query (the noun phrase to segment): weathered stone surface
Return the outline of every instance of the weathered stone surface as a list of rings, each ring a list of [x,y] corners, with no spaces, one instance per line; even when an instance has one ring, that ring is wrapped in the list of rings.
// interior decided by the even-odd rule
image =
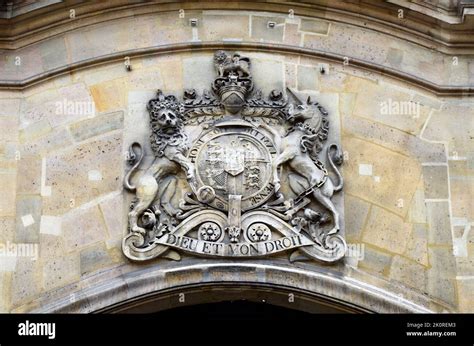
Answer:
[[[376,273],[384,276],[388,275],[388,273],[391,263],[392,259],[392,255],[383,252],[369,246],[364,246],[364,259],[358,262],[358,267],[370,272]]]
[[[445,103],[440,110],[433,113],[423,133],[423,138],[434,141],[447,141],[450,157],[455,152],[460,156],[466,156],[468,153],[473,151],[472,138],[473,120],[472,116],[473,102],[465,101],[467,102],[457,102]],[[461,124],[471,124],[471,126],[461,126]]]
[[[17,141],[18,137],[18,118],[15,114],[10,116],[0,116],[0,130],[1,128],[0,137],[0,141]]]
[[[43,201],[43,213],[47,215],[60,215],[93,199],[103,194],[119,189],[121,185],[123,162],[124,158],[122,154],[122,142],[120,134],[112,134],[68,149],[60,153],[51,155],[47,158],[46,169],[46,186],[52,186],[52,195]],[[102,181],[90,181],[88,175],[90,170],[96,170],[102,173]]]
[[[296,88],[297,86],[297,77],[296,79],[297,73],[296,74],[297,68],[297,64],[287,63],[284,65],[285,71],[285,85],[290,88]]]
[[[405,253],[405,257],[407,257],[426,267],[430,266],[429,265],[428,258],[428,232],[426,224],[414,224],[410,237],[407,244],[407,248]]]
[[[208,41],[217,40],[249,40],[249,17],[241,15],[213,14],[203,14],[203,25],[199,27],[199,36],[203,41],[210,40]]]
[[[471,257],[456,257],[456,263],[458,276],[474,277],[474,257],[470,256]]]
[[[61,287],[77,280],[80,278],[80,271],[79,256],[75,253],[70,254],[63,254],[62,256],[50,259],[44,262],[43,271],[43,289],[47,291],[56,288]]]
[[[319,83],[318,78],[318,69],[315,67],[305,66],[299,65],[298,68],[298,89],[301,90],[317,90],[318,88]]]
[[[126,226],[125,227],[126,222],[124,219],[127,210],[123,207],[124,203],[122,194],[118,194],[117,196],[114,196],[100,203],[100,208],[108,230],[109,238],[113,239],[117,239],[121,240],[123,236]],[[121,217],[117,217],[118,214]]]
[[[41,159],[38,157],[31,157],[21,158],[18,162],[18,172],[20,172],[17,177],[17,194],[39,194],[41,189]]]
[[[362,239],[363,241],[394,253],[401,254],[406,250],[408,239],[411,229],[411,224],[406,223],[398,216],[376,206],[372,206],[369,216],[369,219],[363,233]]]
[[[105,268],[111,265],[113,261],[106,249],[104,243],[100,243],[84,249],[80,252],[80,261],[81,275],[89,273],[97,269]]]
[[[268,95],[272,90],[277,89],[282,90],[282,80],[284,80],[284,67],[282,61],[283,60],[281,56],[270,55],[266,54],[257,54],[253,53],[255,54],[249,55],[252,60],[252,64],[255,64],[259,68],[252,70],[253,79],[258,80],[259,82],[259,88],[263,91],[264,95]]]
[[[345,224],[345,235],[347,240],[355,242],[355,241],[360,240],[360,236],[364,226],[368,213],[370,205],[366,202],[358,198],[346,194],[344,200]]]
[[[69,146],[73,142],[69,133],[66,129],[59,129],[56,131],[52,131],[47,133],[46,135],[33,140],[30,140],[24,143],[21,148],[21,156],[25,155],[27,156],[45,154],[52,151]]]
[[[62,226],[63,232],[66,242],[66,250],[72,251],[77,250],[99,241],[105,240],[106,236],[106,231],[102,216],[97,206],[86,209],[79,209],[72,211],[63,217]]]
[[[183,78],[183,87],[187,89],[195,88],[198,93],[202,93],[203,90],[207,90],[211,84],[215,73],[215,68],[213,62],[213,57],[211,53],[207,55],[197,57],[193,55],[183,58],[182,62]],[[178,94],[181,95],[183,91],[178,91]]]
[[[345,132],[353,134],[358,137],[364,138],[389,149],[405,155],[414,157],[421,162],[446,162],[446,154],[443,144],[429,143],[406,133],[360,117],[343,117],[343,127]]]
[[[398,281],[403,284],[414,288],[423,292],[426,290],[427,278],[426,268],[423,266],[417,263],[400,256],[394,256],[390,270],[390,279]]]
[[[414,194],[408,214],[408,221],[415,223],[427,223],[426,208],[425,199],[423,185],[420,183],[417,189]]]
[[[326,35],[328,32],[330,24],[326,21],[310,19],[301,19],[300,30],[301,31],[313,33],[318,34]]]
[[[8,293],[9,287],[9,280],[7,280],[7,275],[4,273],[0,271],[0,313],[7,313],[9,310],[10,301],[10,297]]]
[[[47,215],[43,215],[41,216],[40,227],[40,233],[42,234],[46,234],[50,235],[57,236],[61,235],[62,231],[62,222],[60,217]]]
[[[16,223],[17,229],[16,238],[16,242],[21,243],[37,243],[39,240],[40,223],[41,209],[41,196],[21,196],[21,195],[17,197],[16,214]],[[32,219],[33,224],[22,222],[22,218],[29,215]]]
[[[300,46],[301,44],[301,39],[302,35],[298,30],[298,24],[296,24],[286,23],[284,33],[284,38],[283,40],[285,44],[290,44],[296,46]]]
[[[0,242],[6,243],[8,241],[12,241],[15,239],[16,231],[16,221],[15,217],[11,216],[12,217],[0,217]]]
[[[411,134],[419,134],[428,116],[429,108],[419,106],[415,103],[411,101],[410,91],[381,81],[376,83],[357,78],[350,78],[346,84],[346,90],[358,92],[354,110],[354,115],[381,123],[385,124]]]
[[[95,104],[97,112],[109,112],[118,110],[125,109],[127,102],[127,94],[128,85],[126,77],[100,83],[90,86],[90,91],[92,95],[93,100]]]
[[[5,174],[0,174],[0,191],[2,198],[0,198],[0,216],[15,216],[16,186],[16,174],[7,173]]]
[[[431,166],[425,165],[422,170],[425,189],[425,198],[430,199],[445,199],[449,198],[448,185],[448,179],[447,166]]]
[[[390,66],[399,68],[403,59],[404,52],[402,50],[394,48],[390,48],[388,51],[386,59],[386,61]]]
[[[0,98],[0,116],[7,116],[9,117],[17,115],[19,113],[21,100],[20,98]]]
[[[262,40],[272,42],[281,42],[283,39],[284,28],[285,18],[283,17],[252,16],[251,29],[251,38],[258,40]],[[276,24],[274,28],[268,28],[268,22],[272,22]]]
[[[452,245],[452,235],[450,219],[450,215],[449,206],[448,202],[426,202],[429,230],[429,244],[438,245]]]
[[[457,304],[456,297],[455,281],[456,271],[456,264],[452,252],[452,248],[446,247],[431,247],[429,250],[429,260],[431,267],[428,271],[428,293],[433,297],[454,306]]]
[[[29,258],[18,258],[16,270],[12,275],[11,294],[11,303],[16,306],[21,305],[28,301],[32,300],[41,293],[41,265],[39,261],[33,261]]]
[[[123,112],[115,112],[117,113],[106,114],[97,116],[92,119],[82,121],[74,124],[70,126],[70,130],[71,134],[76,141],[82,141],[89,138],[115,130],[119,129],[123,127]]]
[[[469,279],[461,279],[457,280],[457,284],[459,301],[459,308],[461,312],[466,312],[472,313],[474,310],[474,277]]]
[[[64,39],[63,37],[57,37],[46,40],[39,43],[39,48],[41,53],[43,70],[48,70],[60,67],[67,63],[68,61],[67,51]]]
[[[346,184],[346,192],[360,198],[383,207],[398,215],[405,217],[418,184],[421,172],[421,168],[417,162],[411,158],[392,152],[381,147],[365,141],[347,136],[342,139],[344,149],[348,154],[344,167],[344,172]],[[364,176],[359,174],[359,164],[370,164],[373,168],[373,176]],[[373,178],[375,176],[379,177],[379,180]]]
[[[449,161],[449,174],[451,198],[451,204],[453,216],[471,218],[474,214],[474,202],[472,196],[474,196],[474,166],[470,167],[469,162],[470,157],[465,160],[455,160]]]

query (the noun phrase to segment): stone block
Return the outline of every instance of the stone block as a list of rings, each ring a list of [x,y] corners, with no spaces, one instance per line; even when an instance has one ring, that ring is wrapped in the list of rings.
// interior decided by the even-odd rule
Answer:
[[[402,217],[405,217],[410,207],[410,203],[419,183],[421,172],[421,167],[413,158],[407,157],[385,149],[375,144],[348,136],[344,136],[342,140],[343,148],[346,153],[347,158],[343,166],[343,172],[345,180],[345,191],[349,194],[380,206]],[[359,174],[359,164],[372,164],[373,176],[365,176]],[[380,177],[376,180],[374,177]]]
[[[298,75],[297,82],[298,80],[298,90],[318,90],[319,87],[318,70],[316,67],[306,66],[299,65],[297,69],[298,71],[297,75]]]
[[[16,223],[17,229],[16,238],[16,242],[21,243],[35,243],[39,242],[40,221],[41,215],[41,206],[42,202],[40,196],[26,196],[18,195],[16,203]],[[30,222],[24,222],[26,216],[30,217]]]
[[[183,64],[181,59],[171,59],[166,62],[167,63],[162,65],[160,69],[160,73],[162,77],[164,85],[164,89],[166,92],[171,94],[174,93],[178,95],[182,94],[183,90]]]
[[[75,253],[71,254],[64,254],[60,257],[49,259],[43,262],[42,283],[43,289],[47,291],[64,286],[80,279],[80,257]]]
[[[118,194],[120,195],[115,196],[100,203],[100,208],[105,221],[107,227],[108,233],[110,239],[122,239],[126,228],[126,222],[125,218],[127,213],[124,206],[123,194]],[[117,215],[121,215],[124,217],[117,217]]]
[[[0,137],[0,142],[7,141],[17,141],[18,139],[18,118],[15,114],[10,116],[0,116],[0,130],[1,128]]]
[[[249,17],[245,15],[210,14],[203,14],[203,24],[198,28],[199,32],[199,38],[203,41],[237,40],[249,40]]]
[[[445,302],[453,306],[457,306],[456,289],[455,285],[456,281],[456,262],[453,255],[452,247],[429,247],[429,260],[431,267],[428,271],[428,292],[431,297]]]
[[[103,243],[100,243],[84,249],[80,252],[80,261],[81,275],[82,275],[95,271],[93,270],[101,269],[105,268],[113,263],[113,261]]]
[[[354,242],[360,240],[360,236],[364,226],[368,213],[370,205],[366,202],[358,198],[345,194],[344,200],[345,232],[346,239]]]
[[[2,196],[0,199],[0,216],[15,216],[16,194],[16,174],[8,173],[4,174],[0,174],[0,195]]]
[[[40,232],[41,234],[45,234],[57,236],[61,235],[62,231],[62,223],[61,218],[56,216],[42,215],[41,218],[40,228]]]
[[[0,116],[14,117],[19,114],[21,99],[19,98],[0,98]]]
[[[21,158],[18,162],[18,172],[20,173],[17,177],[17,194],[39,194],[41,189],[41,159],[38,157],[29,156],[31,157]]]
[[[429,244],[438,245],[445,245],[452,246],[453,243],[450,218],[449,202],[426,202],[427,212],[427,216],[429,228]]]
[[[285,18],[283,17],[251,16],[251,38],[257,40],[262,41],[260,40],[271,42],[281,42],[283,39]],[[268,25],[269,21],[275,23],[275,27],[269,29]]]
[[[64,37],[59,36],[53,38],[42,41],[38,43],[40,54],[41,52],[42,64],[43,70],[46,71],[64,66],[68,63],[68,58],[67,49],[65,44]]]
[[[408,241],[406,251],[404,255],[409,258],[426,267],[430,266],[429,265],[428,258],[428,232],[427,225],[423,224],[414,224],[412,232]]]
[[[346,89],[357,92],[356,102],[354,108],[354,115],[375,121],[403,131],[415,135],[420,133],[429,114],[430,109],[427,107],[422,107],[411,100],[411,91],[387,82],[380,81],[379,83],[369,82],[363,79],[357,78],[351,78],[346,85]]]
[[[284,65],[285,71],[285,85],[290,88],[295,88],[297,87],[296,82],[297,84],[297,75],[296,70],[297,72],[297,65],[295,64],[287,63]]]
[[[349,116],[344,116],[343,121],[343,127],[345,132],[362,138],[396,152],[415,158],[420,162],[446,162],[446,152],[443,144],[439,143],[430,143],[419,138],[408,134],[404,132],[364,118]],[[348,111],[341,114],[350,114]],[[350,108],[350,102],[346,107]]]
[[[282,56],[265,54],[254,54],[248,54],[252,61],[253,66],[258,66],[258,68],[254,68],[252,72],[254,81],[259,81],[258,88],[262,90],[264,96],[267,96],[273,89],[282,90],[284,87],[283,83],[284,77],[284,66],[282,62],[283,60]]]
[[[195,89],[200,95],[204,89],[209,90],[214,78],[216,74],[214,65],[213,60],[213,55],[208,54],[204,55],[195,56],[192,54],[182,59],[183,81],[183,87],[187,89]],[[180,90],[179,95],[181,96],[182,92]]]
[[[16,234],[16,219],[13,215],[9,217],[0,217],[0,241],[1,243],[5,243],[8,241],[14,241]]]
[[[97,112],[110,112],[125,109],[127,104],[128,87],[128,83],[127,78],[121,78],[113,80],[103,82],[90,86],[90,90]]]
[[[77,141],[82,141],[98,135],[104,134],[111,131],[123,128],[123,118],[124,120],[123,112],[116,112],[114,113],[97,116],[92,119],[84,120],[80,122],[72,124],[70,127],[70,131],[73,138]]]
[[[122,152],[122,143],[121,134],[116,134],[105,135],[99,139],[86,142],[77,146],[66,149],[59,153],[48,156],[46,162],[46,179],[45,186],[52,186],[52,195],[43,201],[43,213],[47,215],[60,215],[89,201],[101,195],[117,190],[121,188],[123,164],[124,156]],[[100,171],[103,179],[99,181],[90,181],[87,173],[92,170]]]
[[[441,110],[433,112],[433,113],[423,132],[423,138],[434,141],[444,141],[448,143],[448,149],[451,157],[455,151],[458,156],[468,156],[473,150],[471,130],[473,121],[472,116],[472,110],[474,106],[473,102],[465,102],[453,101],[442,105]],[[466,126],[460,126],[460,124],[466,124]],[[469,123],[471,126],[467,126]]]
[[[427,221],[425,200],[424,191],[422,186],[418,186],[418,187],[414,194],[408,214],[408,221],[414,223],[426,223]]]
[[[29,258],[19,258],[17,262],[17,266],[15,271],[12,275],[11,292],[11,301],[13,306],[17,306],[22,305],[32,300],[41,293],[41,265],[39,261],[33,261]]]
[[[472,313],[474,310],[474,278],[467,279],[457,279],[457,289],[459,300],[459,311],[465,313]]]
[[[423,174],[423,178],[425,190],[425,199],[449,199],[448,182],[448,177],[447,166],[430,166],[424,165],[422,169]]]
[[[408,286],[418,290],[422,292],[426,292],[427,279],[427,275],[426,268],[420,264],[416,262],[411,261],[403,257],[399,256],[394,256],[390,269],[390,274],[389,276],[391,280],[394,280],[399,282],[406,286]]]
[[[457,275],[459,276],[472,277],[474,278],[474,257],[456,257],[457,271]]]
[[[6,293],[9,291],[10,282],[7,279],[7,274],[0,271],[0,313],[5,313],[9,312],[10,308],[10,303],[9,294]]]
[[[393,253],[403,254],[406,249],[408,240],[411,230],[411,224],[405,223],[402,218],[381,208],[376,206],[372,206],[367,224],[364,230],[362,238],[363,241]]]
[[[0,256],[0,273],[4,272],[5,273],[10,273],[15,272],[18,260],[18,257],[14,256]],[[2,248],[2,252],[7,250],[8,243],[6,244],[0,244],[1,248]]]
[[[382,252],[376,249],[369,246],[364,246],[364,258],[358,262],[358,267],[367,271],[378,274],[383,276],[387,275],[391,264],[392,258],[392,254]]]
[[[62,228],[66,243],[66,251],[72,251],[77,250],[89,245],[106,239],[106,230],[102,216],[97,206],[96,206],[83,210],[81,209],[76,209],[62,217]]]
[[[66,147],[73,143],[69,132],[65,129],[59,129],[56,131],[52,131],[43,136],[36,139],[25,142],[21,147],[21,155],[29,156],[34,155],[46,154],[57,149]]]
[[[449,176],[450,182],[451,202],[452,212],[453,216],[469,218],[474,214],[474,202],[472,197],[474,194],[474,167],[469,167],[468,162],[469,158],[466,160],[453,160],[449,161]]]
[[[386,61],[389,65],[395,68],[400,68],[400,65],[403,59],[404,52],[402,50],[394,48],[390,48],[387,54]]]
[[[51,127],[48,120],[46,119],[42,119],[42,120],[35,122],[28,126],[23,128],[19,133],[19,138],[20,142],[24,143],[38,138],[46,135],[51,131]]]
[[[290,45],[295,46],[299,46],[301,45],[302,35],[298,30],[298,25],[296,24],[286,23],[285,26],[283,42]]]
[[[301,22],[299,30],[302,31],[317,34],[327,35],[330,26],[329,22],[320,20],[310,19],[301,19]]]
[[[427,287],[429,296],[440,301],[444,302],[453,307],[457,307],[455,280],[454,278],[450,279],[439,277],[437,273],[429,269],[428,274],[428,283]]]

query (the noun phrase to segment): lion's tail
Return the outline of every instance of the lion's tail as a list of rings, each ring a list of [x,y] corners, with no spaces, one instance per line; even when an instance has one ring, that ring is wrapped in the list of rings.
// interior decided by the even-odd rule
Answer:
[[[136,186],[131,184],[130,180],[132,175],[136,170],[141,163],[144,156],[144,152],[142,147],[140,143],[136,142],[135,142],[130,145],[129,150],[129,156],[128,160],[129,164],[133,165],[132,167],[126,175],[124,179],[124,183],[123,184],[125,188],[126,189],[132,192],[136,192]],[[140,154],[137,158],[137,153],[135,149],[134,150],[135,147],[139,149]]]
[[[335,164],[340,165],[341,165],[343,161],[343,156],[341,151],[338,145],[336,144],[332,144],[328,146],[327,151],[328,160],[338,178],[338,185],[334,186],[334,191],[336,192],[342,190],[343,186],[343,178]],[[331,156],[331,151],[334,147],[335,153]]]

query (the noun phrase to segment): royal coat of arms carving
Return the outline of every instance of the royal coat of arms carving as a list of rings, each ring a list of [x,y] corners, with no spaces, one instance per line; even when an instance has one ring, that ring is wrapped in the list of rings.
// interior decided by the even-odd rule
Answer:
[[[128,258],[139,261],[162,257],[179,260],[184,253],[192,256],[253,258],[287,254],[291,261],[309,259],[332,262],[342,259],[346,250],[346,243],[342,235],[340,209],[333,203],[333,195],[342,190],[343,180],[338,168],[342,163],[342,152],[337,144],[327,142],[329,130],[329,114],[322,105],[309,99],[302,101],[295,91],[287,88],[287,93],[275,90],[263,99],[261,91],[254,88],[250,59],[236,53],[229,55],[223,51],[217,51],[213,57],[217,76],[213,82],[211,91],[204,91],[200,97],[195,90],[185,90],[182,101],[159,90],[147,107],[150,116],[151,144],[154,160],[149,167],[141,167],[145,153],[141,144],[136,142],[129,147],[129,161],[131,167],[125,178],[124,187],[135,195],[128,216],[128,232],[123,241],[123,251]]]

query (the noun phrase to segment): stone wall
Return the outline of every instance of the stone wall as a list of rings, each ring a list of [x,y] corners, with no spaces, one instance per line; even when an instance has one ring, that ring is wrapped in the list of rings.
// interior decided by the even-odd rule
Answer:
[[[171,286],[164,272],[201,263],[192,259],[176,262],[160,260],[144,264],[132,264],[121,253],[121,240],[126,231],[126,215],[131,196],[122,189],[122,180],[127,169],[125,151],[133,141],[145,142],[148,137],[148,115],[144,106],[158,88],[181,96],[184,88],[208,89],[214,76],[212,54],[215,47],[245,52],[252,60],[254,82],[266,93],[289,86],[321,102],[329,111],[332,119],[339,119],[345,160],[342,171],[345,179],[345,232],[348,243],[365,245],[365,258],[347,257],[344,262],[330,267],[308,262],[291,264],[281,260],[256,261],[263,272],[251,280],[264,282],[272,280],[268,265],[336,276],[348,285],[354,283],[367,290],[413,305],[412,311],[441,311],[474,312],[474,232],[470,231],[473,223],[474,149],[473,139],[474,97],[461,95],[439,96],[448,88],[474,85],[473,55],[459,55],[455,65],[451,56],[381,32],[341,22],[267,12],[188,10],[184,20],[175,12],[126,17],[71,30],[4,54],[5,62],[0,68],[2,81],[34,81],[20,91],[0,89],[0,243],[38,243],[40,257],[35,261],[25,257],[0,257],[0,311],[53,311],[61,309],[57,302],[75,303],[88,289],[126,278],[145,268],[158,273],[155,289]],[[223,273],[214,278],[204,269],[199,277],[189,274],[188,281],[238,280],[243,273]],[[146,292],[130,285],[106,301],[113,303]],[[372,305],[354,295],[343,298],[373,311],[395,311],[387,307]],[[89,311],[99,308],[89,296],[88,303],[68,311]],[[339,297],[336,285],[320,291],[328,296]],[[125,70],[123,58],[118,53],[131,56],[131,72]],[[408,112],[396,112],[395,105],[416,106]],[[318,280],[305,284],[308,290],[319,291]],[[198,18],[198,27],[190,27],[188,18]],[[181,50],[175,48],[184,43],[197,44]],[[275,29],[267,28],[268,21],[276,22]],[[169,47],[161,53],[155,47]],[[20,55],[21,65],[13,63]]]

